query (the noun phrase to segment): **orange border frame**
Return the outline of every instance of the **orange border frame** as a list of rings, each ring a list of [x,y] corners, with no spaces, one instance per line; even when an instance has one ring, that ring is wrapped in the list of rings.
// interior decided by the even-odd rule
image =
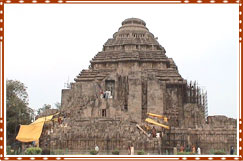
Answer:
[[[243,110],[239,109],[239,153],[239,157],[204,157],[202,154],[202,157],[178,157],[174,156],[170,157],[171,156],[165,157],[126,157],[64,157],[66,156],[58,157],[17,157],[19,156],[13,157],[6,157],[4,153],[4,130],[5,132],[4,125],[4,4],[41,4],[100,4],[239,4],[239,61],[240,67],[239,65],[240,71],[239,69],[240,80],[241,80],[242,71],[241,69],[242,55],[243,47],[242,43],[243,33],[242,15],[243,11],[242,0],[154,0],[150,2],[146,0],[132,0],[134,1],[126,0],[117,1],[115,0],[108,0],[104,1],[100,0],[86,0],[88,1],[81,0],[0,0],[0,55],[1,53],[0,61],[1,65],[0,66],[1,77],[0,82],[1,83],[0,90],[2,94],[1,97],[0,124],[0,159],[3,160],[62,160],[70,158],[76,160],[80,159],[94,161],[92,160],[106,159],[111,161],[124,160],[134,160],[134,158],[139,161],[144,161],[150,159],[148,158],[154,159],[167,160],[165,159],[174,160],[243,160],[242,156],[243,152],[243,142],[242,138],[243,138],[242,130],[243,128],[241,114],[243,117]],[[241,92],[243,88],[239,80],[239,94],[242,99]],[[239,105],[241,109],[241,105],[239,99]],[[73,1],[69,3],[68,1]]]

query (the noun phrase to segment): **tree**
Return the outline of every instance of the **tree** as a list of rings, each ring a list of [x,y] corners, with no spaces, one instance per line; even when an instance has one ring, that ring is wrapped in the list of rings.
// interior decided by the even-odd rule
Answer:
[[[29,107],[28,106],[28,97],[27,88],[24,84],[19,81],[15,80],[7,80],[6,83],[6,109],[7,119],[6,117],[7,123],[7,144],[10,145],[15,142],[15,139],[18,133],[18,129],[20,124],[28,124],[31,122],[30,111],[31,111]]]
[[[56,109],[61,110],[61,103],[57,102],[55,103]]]
[[[41,115],[40,114],[45,112],[46,110],[51,109],[51,105],[47,104],[44,104],[43,107],[38,109],[37,114],[37,115]]]

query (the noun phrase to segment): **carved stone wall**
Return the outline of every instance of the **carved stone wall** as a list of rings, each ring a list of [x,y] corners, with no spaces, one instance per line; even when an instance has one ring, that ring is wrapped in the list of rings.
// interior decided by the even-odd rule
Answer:
[[[132,143],[135,145],[135,149],[142,150],[153,153],[161,154],[172,153],[173,147],[188,146],[200,146],[203,154],[209,154],[211,149],[229,151],[230,146],[236,147],[236,134],[237,124],[236,119],[228,118],[224,116],[213,116],[207,117],[207,107],[206,94],[201,92],[200,88],[194,83],[187,83],[187,80],[183,79],[179,73],[178,68],[172,58],[169,58],[165,55],[166,51],[158,42],[152,33],[148,30],[144,21],[136,18],[133,18],[124,20],[118,31],[103,45],[103,50],[96,55],[91,61],[89,69],[81,71],[79,75],[75,78],[75,82],[71,84],[71,89],[62,89],[62,99],[61,103],[62,109],[60,116],[66,116],[62,124],[56,124],[51,128],[50,135],[42,135],[42,141],[49,140],[49,148],[56,149],[66,148],[74,150],[91,150],[97,143],[102,151],[108,151],[114,149],[127,150],[127,146]],[[146,123],[143,121],[148,117],[147,112],[165,116],[169,119],[166,124],[170,126],[171,130],[166,130],[154,125],[157,131],[164,135],[160,139],[149,138],[136,127],[136,123],[143,127]],[[104,97],[105,92],[110,92],[112,97]]]

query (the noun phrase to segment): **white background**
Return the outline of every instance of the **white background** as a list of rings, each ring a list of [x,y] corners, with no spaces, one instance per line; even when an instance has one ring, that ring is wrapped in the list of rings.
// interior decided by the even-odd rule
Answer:
[[[239,16],[238,5],[234,4],[164,4],[147,5],[139,4],[122,5],[106,4],[10,4],[5,4],[4,22],[5,46],[5,78],[18,80],[24,83],[28,87],[29,103],[31,108],[37,109],[43,106],[43,104],[50,104],[54,107],[55,102],[61,102],[61,91],[64,87],[64,83],[68,81],[72,82],[82,69],[87,69],[89,65],[89,61],[102,49],[103,44],[117,32],[123,20],[133,17],[141,19],[145,21],[149,30],[157,37],[159,42],[166,49],[166,55],[174,60],[182,77],[188,80],[196,80],[208,93],[209,115],[225,115],[229,117],[238,117],[239,73]]]

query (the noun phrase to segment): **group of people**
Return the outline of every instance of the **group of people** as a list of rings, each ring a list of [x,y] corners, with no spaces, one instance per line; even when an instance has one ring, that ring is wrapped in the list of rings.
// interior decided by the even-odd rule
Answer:
[[[146,131],[148,132],[148,136],[150,137],[151,135],[154,139],[155,137],[159,138],[161,134],[162,133],[158,133],[154,126],[153,126],[152,130],[149,126],[145,126]]]
[[[134,148],[133,144],[132,144],[128,146],[128,155],[134,155]],[[96,154],[97,153],[98,155],[99,151],[99,148],[97,144],[95,147]]]
[[[128,155],[134,155],[134,147],[132,143],[129,147],[128,145]]]
[[[201,150],[199,146],[198,145],[197,150],[196,152],[196,147],[194,146],[193,145],[190,151],[190,148],[187,144],[186,151],[187,152],[192,152],[194,154],[201,155]],[[133,144],[132,144],[128,146],[128,155],[134,155],[134,148]],[[230,150],[230,154],[232,155],[234,154],[234,150],[233,145]],[[95,151],[96,151],[98,155],[99,152],[99,148],[97,144],[95,147]],[[180,152],[184,152],[184,148],[182,145],[180,148]],[[174,147],[174,154],[177,155],[177,149],[178,148]]]
[[[191,149],[187,144],[186,151],[187,152],[192,152],[194,154],[198,153],[196,154],[201,155],[201,150],[199,146],[198,145],[197,150],[196,152],[196,147],[194,146],[193,145]],[[230,155],[233,155],[234,153],[234,148],[235,147],[231,146],[230,151]],[[182,145],[180,148],[180,152],[184,152],[184,148]],[[175,146],[174,150],[174,154],[177,153],[177,150]]]
[[[197,150],[195,146],[193,146],[190,148],[187,144],[185,151],[186,152],[192,152],[194,154],[198,153],[196,154],[200,155],[201,154],[201,150],[199,146],[198,145]],[[180,148],[180,152],[184,152],[184,146],[181,146]]]
[[[100,93],[100,97],[103,98],[107,98],[105,99],[112,98],[112,94],[111,91],[104,91],[106,92],[101,91]]]

